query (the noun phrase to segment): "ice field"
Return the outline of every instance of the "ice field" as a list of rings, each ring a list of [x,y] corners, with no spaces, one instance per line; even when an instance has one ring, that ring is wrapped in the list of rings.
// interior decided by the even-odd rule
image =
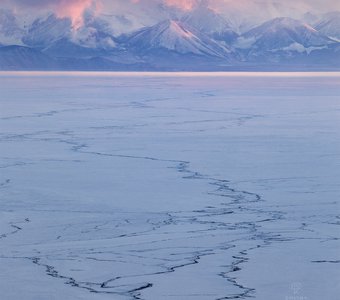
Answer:
[[[151,299],[200,300],[245,299],[252,297],[259,300],[316,299],[339,300],[340,289],[340,73],[213,73],[209,74],[169,73],[17,73],[1,72],[0,80],[0,298],[4,300],[106,300]]]

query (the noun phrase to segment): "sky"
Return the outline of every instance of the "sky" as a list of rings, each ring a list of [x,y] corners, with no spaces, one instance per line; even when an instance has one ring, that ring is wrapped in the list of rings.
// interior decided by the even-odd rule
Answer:
[[[85,11],[90,11],[95,14],[106,13],[118,13],[124,7],[125,11],[127,6],[132,8],[135,7],[139,9],[162,5],[185,11],[193,9],[199,4],[203,3],[213,9],[223,14],[231,14],[242,13],[245,15],[249,14],[268,15],[272,14],[274,18],[279,13],[294,17],[298,14],[302,14],[308,12],[324,12],[340,10],[340,0],[0,0],[0,6],[10,8],[19,13],[27,13],[44,11],[48,10],[54,12],[58,18],[70,18],[74,27],[78,27],[82,25],[84,15]]]

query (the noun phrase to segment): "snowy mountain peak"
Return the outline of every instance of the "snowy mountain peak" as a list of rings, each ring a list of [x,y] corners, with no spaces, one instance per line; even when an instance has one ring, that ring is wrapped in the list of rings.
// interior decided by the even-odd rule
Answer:
[[[216,40],[224,42],[225,45],[230,45],[238,36],[238,35],[226,18],[214,10],[205,5],[200,5],[191,11],[187,13],[181,18],[181,22],[202,32],[210,36]]]
[[[270,26],[272,30],[279,30],[282,28],[292,29],[296,29],[301,27],[305,27],[307,30],[316,31],[314,28],[307,24],[295,19],[287,17],[279,17],[264,23],[263,26]]]
[[[156,28],[160,30],[159,34],[163,34],[165,33],[169,35],[168,37],[175,37],[192,38],[194,35],[181,24],[172,20],[167,20],[159,24]]]
[[[249,31],[245,35],[252,35],[257,36],[266,34],[269,35],[274,35],[280,33],[285,33],[283,37],[288,34],[291,36],[296,35],[300,35],[305,36],[303,35],[318,36],[323,38],[327,38],[310,25],[301,21],[287,17],[279,17],[281,18],[276,18],[268,21],[257,27]]]
[[[148,28],[143,29],[132,35],[128,41],[128,44],[133,46],[141,51],[160,49],[164,49],[172,51],[176,51],[183,54],[188,53],[200,55],[207,55],[221,57],[225,56],[230,51],[219,45],[214,41],[202,33],[194,29],[189,27],[181,22],[172,20],[166,20]]]
[[[315,49],[319,47],[324,47],[330,44],[334,43],[334,41],[321,33],[309,25],[297,20],[290,18],[275,18],[247,32],[238,40],[237,47],[242,48],[252,48],[253,52],[279,51],[283,50],[290,51],[296,51],[300,52],[304,49]]]
[[[182,22],[191,26],[205,33],[210,34],[217,33],[221,33],[227,30],[231,30],[230,25],[224,17],[213,10],[206,6],[199,6],[194,9],[186,14],[181,20]]]
[[[45,47],[58,40],[63,38],[70,37],[72,32],[72,25],[70,20],[66,18],[62,19],[56,17],[53,13],[44,18],[40,18],[34,21],[28,31],[26,35],[23,39],[24,43],[30,46],[41,47]]]

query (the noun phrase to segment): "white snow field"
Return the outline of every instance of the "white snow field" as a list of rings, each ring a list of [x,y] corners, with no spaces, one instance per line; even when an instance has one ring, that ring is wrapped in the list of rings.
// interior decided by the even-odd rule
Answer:
[[[209,74],[169,73],[3,73],[0,79],[0,300],[100,300],[111,299],[182,300],[253,299],[266,300],[339,300],[340,289],[340,73],[213,73]]]

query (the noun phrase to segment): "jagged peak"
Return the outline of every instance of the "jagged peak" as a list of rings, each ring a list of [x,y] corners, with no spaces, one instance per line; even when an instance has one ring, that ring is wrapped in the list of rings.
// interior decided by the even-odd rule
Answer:
[[[288,17],[279,17],[268,21],[261,25],[259,26],[262,27],[267,27],[271,29],[290,28],[299,28],[303,27],[311,31],[317,32],[317,30],[310,25],[301,21]]]

